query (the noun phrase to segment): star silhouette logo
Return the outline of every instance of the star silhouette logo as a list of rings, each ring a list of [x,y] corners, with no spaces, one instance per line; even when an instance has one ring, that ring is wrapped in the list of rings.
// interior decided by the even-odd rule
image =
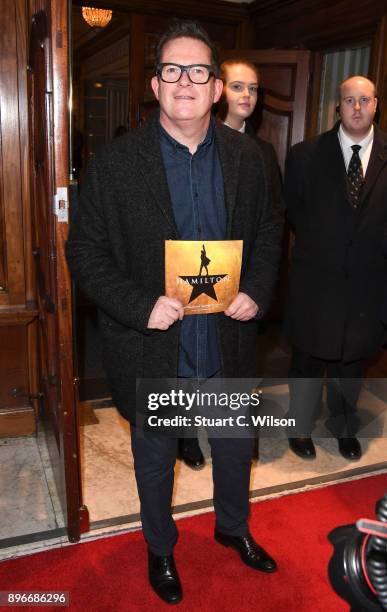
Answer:
[[[206,276],[179,276],[181,279],[193,287],[189,301],[189,304],[201,295],[201,294],[205,294],[215,301],[218,301],[217,298],[214,287],[218,282],[228,275],[226,274],[216,274],[218,275]]]
[[[190,303],[203,294],[205,295],[218,302],[214,287],[217,283],[228,275],[224,274],[209,275],[209,265],[211,261],[207,256],[205,246],[203,243],[200,255],[200,265],[199,274],[196,276],[179,276],[179,278],[193,287],[189,301]],[[203,268],[207,274],[202,275]]]

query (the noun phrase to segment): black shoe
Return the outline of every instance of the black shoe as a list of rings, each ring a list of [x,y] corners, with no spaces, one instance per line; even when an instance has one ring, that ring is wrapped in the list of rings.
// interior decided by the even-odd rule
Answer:
[[[148,549],[148,562],[149,580],[152,587],[156,594],[166,603],[173,604],[179,603],[182,599],[183,594],[179,577],[175,565],[173,555],[165,556],[159,556],[154,554]]]
[[[315,448],[313,442],[311,438],[289,438],[288,440],[290,449],[298,456],[304,459],[313,459],[316,457],[316,453]]]
[[[359,441],[355,438],[338,438],[338,443],[339,451],[344,458],[348,460],[355,461],[360,459],[362,455],[362,450]]]
[[[195,438],[183,438],[179,440],[179,455],[186,465],[191,468],[195,470],[201,470],[205,465],[205,460],[197,439]]]
[[[250,567],[257,570],[269,573],[273,572],[277,570],[277,563],[267,554],[265,550],[256,543],[250,533],[248,533],[244,536],[229,536],[215,530],[215,540],[224,546],[233,548],[238,552],[243,562]]]

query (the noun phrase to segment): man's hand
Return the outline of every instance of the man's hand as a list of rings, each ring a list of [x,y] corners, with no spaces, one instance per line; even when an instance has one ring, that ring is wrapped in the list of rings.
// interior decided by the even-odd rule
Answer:
[[[152,310],[148,322],[147,328],[150,329],[166,330],[179,319],[182,320],[184,316],[184,308],[180,301],[173,298],[169,298],[165,296],[160,296]]]
[[[237,320],[242,321],[248,321],[254,318],[258,311],[258,306],[247,294],[240,292],[235,298],[224,313],[225,315]]]

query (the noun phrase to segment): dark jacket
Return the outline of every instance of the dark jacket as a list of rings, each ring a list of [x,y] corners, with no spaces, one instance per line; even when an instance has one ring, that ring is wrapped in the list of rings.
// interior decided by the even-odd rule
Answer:
[[[387,234],[387,136],[375,126],[373,146],[358,209],[352,207],[348,193],[345,167],[337,133],[339,123],[334,128],[311,141],[307,141],[293,146],[287,158],[284,190],[289,220],[296,237],[291,259],[286,327],[289,340],[295,346],[315,356],[325,359],[350,361],[370,357],[384,341],[384,329],[380,319],[382,301],[387,282],[387,263],[383,255],[383,242]]]
[[[114,141],[92,160],[81,196],[78,213],[72,225],[66,251],[69,265],[76,282],[99,309],[105,366],[115,403],[122,414],[131,421],[135,420],[135,378],[177,377],[179,323],[175,323],[167,331],[147,330],[147,323],[153,307],[159,296],[164,294],[164,240],[179,238],[174,219],[165,172],[160,152],[158,115],[156,113],[140,128]],[[226,239],[243,239],[244,243],[240,291],[246,293],[266,310],[270,303],[280,254],[281,218],[270,206],[261,152],[253,141],[223,126],[216,125],[215,136],[223,174],[227,222]],[[256,375],[256,321],[236,322],[221,313],[217,316],[223,374],[228,377],[248,377]]]
[[[273,204],[279,211],[283,211],[284,207],[282,189],[282,181],[281,174],[276,154],[273,145],[259,137],[250,123],[246,120],[245,127],[245,133],[251,137],[257,142],[261,149],[268,178],[270,187],[269,187]]]
[[[387,287],[386,285],[384,294],[384,298],[381,310],[381,318],[385,326],[387,326]],[[383,248],[384,256],[387,261],[387,230],[384,235],[384,239]]]

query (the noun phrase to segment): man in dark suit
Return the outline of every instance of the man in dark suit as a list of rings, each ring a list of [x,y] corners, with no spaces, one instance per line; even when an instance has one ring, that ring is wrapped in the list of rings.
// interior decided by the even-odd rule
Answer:
[[[302,458],[315,458],[315,448],[310,437],[321,400],[321,392],[324,373],[328,375],[327,400],[330,415],[327,425],[331,433],[338,438],[339,450],[346,459],[355,460],[361,457],[361,447],[356,437],[358,424],[356,406],[361,386],[363,361],[373,355],[383,342],[384,332],[380,317],[383,292],[387,282],[387,266],[382,247],[387,228],[387,138],[373,122],[377,104],[374,84],[365,77],[355,76],[341,83],[339,110],[341,121],[331,130],[312,140],[295,145],[291,150],[286,163],[285,182],[285,199],[290,223],[296,235],[291,259],[286,329],[293,351],[290,372],[290,416],[296,419],[297,435],[289,439],[290,448]]]
[[[166,603],[177,603],[183,596],[173,556],[177,530],[170,511],[178,439],[147,431],[136,436],[136,378],[214,377],[255,377],[257,318],[266,311],[270,302],[280,251],[281,219],[271,207],[261,153],[255,142],[216,124],[211,118],[211,107],[221,94],[222,84],[218,76],[216,49],[203,30],[191,21],[176,25],[162,36],[156,51],[156,75],[152,80],[152,87],[161,109],[139,129],[114,141],[92,161],[79,206],[79,213],[72,226],[67,251],[68,261],[76,281],[99,308],[105,363],[114,401],[120,412],[131,422],[132,450],[140,502],[143,533],[148,545],[149,577],[153,589]],[[165,296],[164,270],[165,240],[198,240],[243,239],[243,252],[240,291],[225,313],[185,317],[180,301]],[[252,539],[247,526],[249,485],[253,439],[218,438],[210,439],[212,453],[217,542],[236,549],[245,565],[270,573],[276,569],[275,561]]]

